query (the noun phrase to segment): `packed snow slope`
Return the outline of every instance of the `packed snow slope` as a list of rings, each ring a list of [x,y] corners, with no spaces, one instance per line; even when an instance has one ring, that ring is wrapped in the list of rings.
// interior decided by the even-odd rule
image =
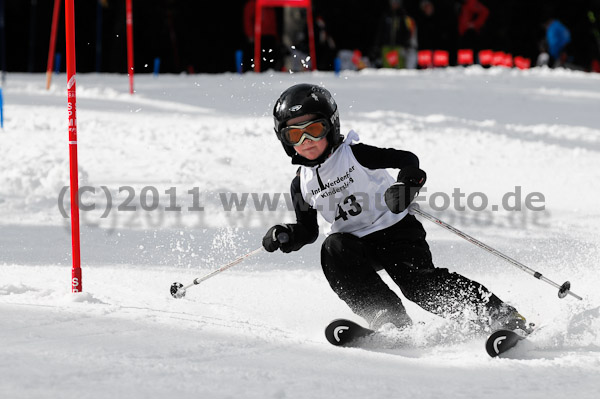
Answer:
[[[333,73],[282,73],[162,76],[136,75],[135,94],[129,96],[127,76],[86,74],[77,77],[79,176],[82,189],[81,238],[83,293],[70,294],[71,247],[69,209],[68,142],[65,75],[55,76],[50,90],[46,92],[44,74],[8,74],[4,88],[4,129],[0,131],[0,392],[2,398],[426,398],[596,398],[600,370],[600,278],[598,274],[600,225],[600,75],[552,69],[516,70],[472,67],[421,71],[370,71]],[[319,252],[326,228],[318,242],[290,255],[263,252],[187,291],[184,299],[171,298],[168,287],[175,281],[185,284],[257,248],[265,231],[274,223],[294,221],[285,199],[295,170],[273,133],[271,110],[283,89],[300,82],[321,83],[333,93],[339,105],[342,131],[355,130],[366,144],[410,150],[418,155],[429,179],[419,201],[425,210],[561,284],[568,279],[582,300],[557,298],[557,290],[424,219],[435,263],[481,282],[540,328],[504,359],[490,359],[484,351],[483,336],[464,333],[462,324],[435,317],[406,301],[412,319],[422,322],[400,337],[402,342],[364,349],[336,348],[324,341],[323,328],[333,318],[346,317],[360,322],[331,291],[320,270]]]

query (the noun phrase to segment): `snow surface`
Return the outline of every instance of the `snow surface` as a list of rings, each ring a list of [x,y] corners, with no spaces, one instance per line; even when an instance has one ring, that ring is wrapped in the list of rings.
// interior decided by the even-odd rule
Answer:
[[[78,75],[77,102],[80,185],[97,188],[83,195],[83,203],[97,208],[81,214],[83,293],[70,294],[71,251],[69,221],[61,215],[58,197],[68,183],[68,146],[65,76],[56,76],[48,92],[43,74],[9,74],[3,88],[5,124],[0,140],[0,398],[332,398],[514,398],[597,397],[600,366],[600,279],[598,271],[600,226],[600,75],[544,68],[525,71],[473,67],[422,71],[377,71],[345,72],[338,77],[326,72],[160,76],[136,75],[136,95],[129,95],[126,75]],[[261,253],[193,288],[179,301],[168,294],[174,280],[185,284],[259,247],[261,237],[270,224],[293,221],[293,213],[286,210],[284,198],[295,170],[273,134],[271,109],[282,90],[299,81],[323,84],[334,93],[340,108],[342,130],[356,129],[364,143],[413,150],[428,173],[427,196],[421,207],[561,284],[568,279],[583,301],[558,298],[555,289],[425,220],[435,263],[479,281],[542,327],[504,359],[490,359],[484,351],[482,337],[458,335],[459,327],[406,303],[413,319],[424,322],[407,333],[407,345],[365,349],[334,348],[325,341],[322,329],[333,318],[346,317],[360,322],[331,291],[319,267],[319,246],[323,238],[292,255]],[[457,188],[467,195],[481,192],[490,199],[486,211],[436,211],[430,202],[433,193],[450,195]],[[545,211],[489,211],[518,186],[523,196],[536,192],[544,194]],[[249,194],[245,211],[225,211],[221,196],[230,199],[231,193]],[[282,196],[272,211],[257,212],[251,204],[265,193]],[[151,210],[154,189],[159,208]],[[182,211],[164,209],[177,204]],[[68,190],[63,201],[68,212]]]

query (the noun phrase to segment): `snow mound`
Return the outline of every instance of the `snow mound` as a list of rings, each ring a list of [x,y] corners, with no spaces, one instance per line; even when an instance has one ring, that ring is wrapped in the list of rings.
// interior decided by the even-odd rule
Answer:
[[[81,292],[77,293],[66,294],[63,298],[63,303],[79,303],[100,304],[107,305],[109,304],[95,297],[92,293],[86,292]]]
[[[38,289],[36,288],[21,284],[8,284],[4,285],[0,285],[0,295],[15,295],[22,294],[33,291],[38,291]]]

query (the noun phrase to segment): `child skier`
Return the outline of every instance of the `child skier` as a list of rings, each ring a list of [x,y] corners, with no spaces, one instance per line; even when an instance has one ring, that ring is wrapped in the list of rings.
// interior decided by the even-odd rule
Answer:
[[[434,266],[423,226],[408,210],[408,206],[426,181],[426,173],[419,168],[419,160],[413,153],[389,148],[380,148],[356,142],[360,138],[351,130],[346,139],[340,133],[340,122],[336,103],[329,91],[316,85],[297,84],[284,91],[275,104],[273,111],[276,135],[293,164],[300,165],[296,177],[292,180],[291,189],[297,222],[293,224],[281,224],[271,227],[263,238],[263,247],[270,252],[278,250],[289,253],[315,241],[318,236],[317,211],[331,224],[331,230],[321,247],[321,262],[323,271],[332,289],[350,308],[354,313],[364,318],[374,330],[391,327],[404,328],[412,323],[400,299],[383,281],[377,272],[384,269],[399,287],[404,296],[426,310],[442,317],[460,317],[468,312],[473,315],[476,325],[488,329],[506,328],[511,329],[526,329],[526,321],[513,307],[506,304],[480,284],[456,273]],[[401,169],[396,180],[387,172],[386,168]],[[290,239],[284,243],[276,238],[286,232]]]

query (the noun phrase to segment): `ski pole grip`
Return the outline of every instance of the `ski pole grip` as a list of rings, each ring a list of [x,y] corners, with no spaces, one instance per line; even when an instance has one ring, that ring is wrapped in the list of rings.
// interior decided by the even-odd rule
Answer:
[[[283,244],[289,242],[289,237],[288,233],[283,232],[278,234],[277,233],[276,239],[277,237],[277,241]]]

